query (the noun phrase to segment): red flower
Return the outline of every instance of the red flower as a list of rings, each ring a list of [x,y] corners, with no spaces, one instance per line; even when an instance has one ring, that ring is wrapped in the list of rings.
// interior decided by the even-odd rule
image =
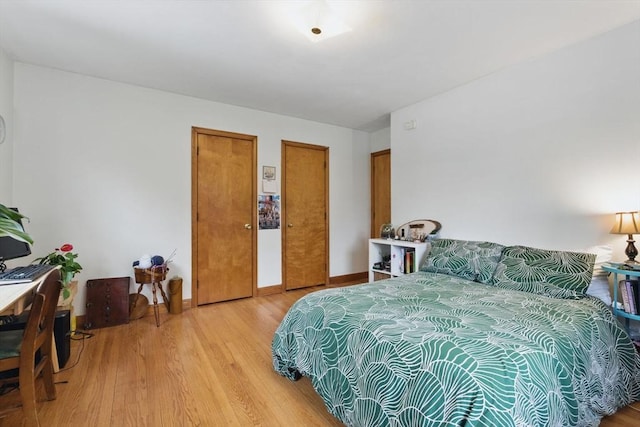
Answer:
[[[70,244],[66,243],[62,245],[59,250],[63,252],[68,252],[73,250],[73,246]]]

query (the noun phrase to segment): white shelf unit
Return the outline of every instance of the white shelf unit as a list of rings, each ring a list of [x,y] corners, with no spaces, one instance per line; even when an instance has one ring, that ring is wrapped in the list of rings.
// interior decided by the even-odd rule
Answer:
[[[415,250],[415,267],[413,271],[417,271],[424,261],[426,256],[427,246],[427,242],[415,242],[387,239],[369,239],[369,282],[373,282],[376,278],[376,273],[378,273],[378,278],[382,277],[387,278],[395,277],[403,275],[404,259],[404,255],[409,247]],[[383,261],[384,256],[390,256],[390,270],[378,269],[373,268],[374,264]]]

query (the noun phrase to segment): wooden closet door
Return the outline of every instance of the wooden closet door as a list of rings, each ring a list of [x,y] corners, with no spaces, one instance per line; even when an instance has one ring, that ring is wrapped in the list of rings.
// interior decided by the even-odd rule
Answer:
[[[283,224],[282,228],[283,250],[283,274],[284,288],[288,290],[325,284],[329,283],[328,206],[328,148],[314,145],[283,141],[282,146],[283,184]]]
[[[256,137],[197,128],[192,132],[195,156],[193,168],[194,181],[193,202],[194,214],[193,247],[193,272],[197,305],[229,300],[252,296],[256,287],[256,218],[257,214],[256,173]]]

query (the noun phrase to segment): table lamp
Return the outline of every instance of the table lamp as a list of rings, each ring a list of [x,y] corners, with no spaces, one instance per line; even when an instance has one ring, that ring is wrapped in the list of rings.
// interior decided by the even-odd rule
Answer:
[[[627,264],[639,264],[634,258],[638,255],[638,251],[634,245],[635,242],[633,238],[633,234],[640,234],[640,213],[636,211],[637,212],[619,212],[615,214],[616,216],[615,223],[610,232],[612,234],[628,234],[627,246],[625,252],[628,258],[625,262]]]

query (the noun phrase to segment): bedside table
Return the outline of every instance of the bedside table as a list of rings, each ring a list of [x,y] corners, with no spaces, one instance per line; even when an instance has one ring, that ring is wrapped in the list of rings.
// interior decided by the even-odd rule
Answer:
[[[622,297],[618,295],[619,291],[619,282],[618,275],[621,275],[625,276],[626,280],[635,279],[640,279],[640,270],[626,269],[621,268],[621,266],[607,265],[603,265],[603,270],[613,274],[613,288],[614,288],[612,304],[613,315],[625,318],[625,328],[629,334],[629,326],[630,320],[640,321],[640,314],[632,314],[618,308],[618,304],[619,300],[622,301]]]

